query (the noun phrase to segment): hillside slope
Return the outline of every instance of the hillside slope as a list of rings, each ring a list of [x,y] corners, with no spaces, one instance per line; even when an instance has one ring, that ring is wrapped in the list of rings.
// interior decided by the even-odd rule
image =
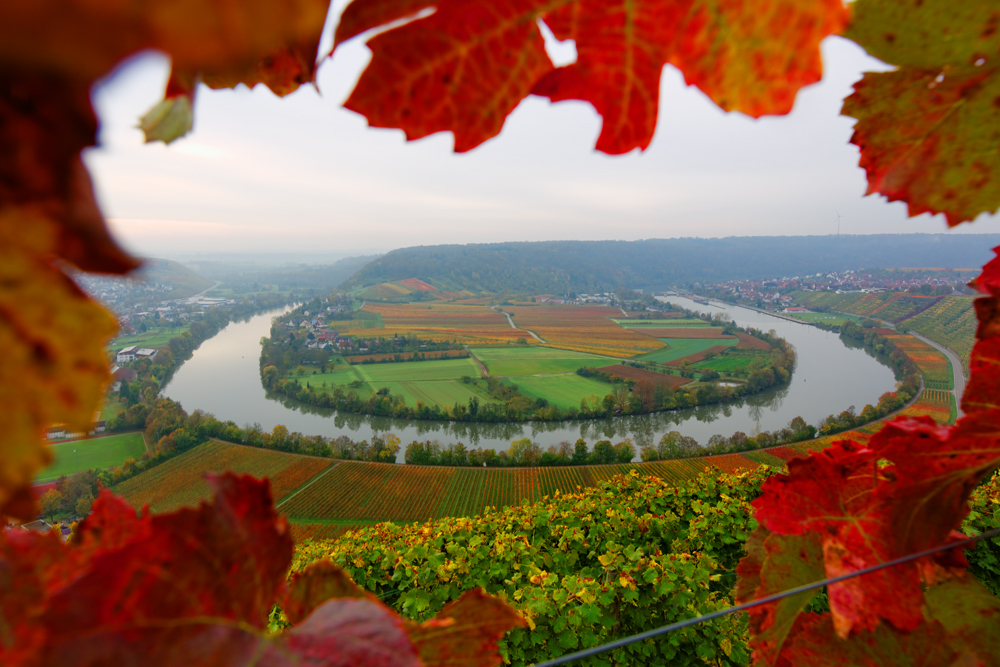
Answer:
[[[157,258],[144,258],[142,267],[129,277],[144,282],[165,285],[173,289],[168,293],[167,298],[182,298],[195,295],[213,286],[214,281],[175,261]]]
[[[1000,235],[907,234],[903,235],[881,235],[654,239],[639,241],[564,241],[425,246],[397,249],[367,264],[341,286],[348,289],[411,278],[461,285],[466,289],[503,293],[516,292],[548,293],[599,292],[621,288],[664,289],[672,285],[691,285],[696,282],[800,275],[860,268],[927,267],[963,268],[980,265],[989,259],[989,248],[1000,243]]]

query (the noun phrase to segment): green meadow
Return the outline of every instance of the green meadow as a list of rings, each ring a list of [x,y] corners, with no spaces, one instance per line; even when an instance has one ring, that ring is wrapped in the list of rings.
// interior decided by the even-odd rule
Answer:
[[[833,325],[841,325],[849,321],[859,323],[863,318],[853,315],[842,313],[782,313],[784,315],[807,322],[818,322]]]
[[[374,383],[385,382],[397,382],[459,379],[464,376],[479,378],[480,374],[479,366],[470,358],[456,359],[430,360],[425,361],[377,364],[359,364],[353,366],[353,370],[365,381]]]
[[[483,362],[491,376],[522,376],[573,372],[582,367],[593,366],[598,367],[618,362],[618,359],[568,350],[543,347],[519,347],[515,349],[503,348],[476,348],[469,350]]]
[[[637,360],[650,361],[658,363],[667,363],[705,350],[718,345],[732,346],[738,343],[737,339],[718,338],[714,339],[660,339],[668,347],[636,357]]]
[[[107,347],[116,350],[133,345],[137,345],[141,347],[158,347],[166,345],[170,339],[178,336],[190,327],[186,326],[151,328],[145,332],[128,335],[115,338]]]
[[[53,481],[64,475],[68,476],[80,471],[92,469],[104,469],[120,465],[129,458],[137,459],[147,451],[142,433],[135,433],[116,434],[85,439],[60,442],[47,445],[55,457],[52,465],[40,472],[36,482]]]
[[[579,408],[581,399],[591,396],[596,396],[601,399],[612,390],[612,386],[596,380],[579,376],[574,373],[568,374],[554,374],[539,376],[529,376],[517,377],[514,381],[522,393],[533,398],[542,398],[561,409]]]
[[[721,373],[725,373],[740,370],[748,366],[756,360],[752,357],[748,356],[730,355],[732,356],[717,356],[691,365],[693,369],[710,369],[715,370]]]

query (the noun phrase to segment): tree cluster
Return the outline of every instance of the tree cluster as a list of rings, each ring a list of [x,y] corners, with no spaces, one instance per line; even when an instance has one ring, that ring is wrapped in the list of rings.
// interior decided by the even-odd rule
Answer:
[[[582,438],[573,443],[565,441],[544,450],[528,438],[522,438],[511,442],[509,450],[497,452],[493,449],[468,448],[462,443],[442,445],[436,441],[414,441],[407,445],[404,455],[406,464],[466,467],[470,466],[503,467],[564,466],[622,463],[631,463],[637,452],[631,440],[626,439],[614,445],[608,440],[597,441],[592,450]]]

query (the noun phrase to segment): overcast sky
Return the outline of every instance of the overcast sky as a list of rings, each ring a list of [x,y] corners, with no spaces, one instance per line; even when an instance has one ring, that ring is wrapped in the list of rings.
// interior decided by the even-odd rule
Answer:
[[[593,150],[601,119],[589,104],[528,97],[508,118],[501,135],[467,154],[454,155],[449,132],[407,143],[401,131],[367,128],[365,118],[340,108],[370,56],[362,41],[345,46],[319,68],[318,92],[310,85],[281,100],[265,88],[197,92],[194,132],[171,145],[143,144],[136,120],[161,97],[168,70],[167,60],[155,54],[137,57],[96,91],[95,102],[102,122],[101,147],[87,152],[104,210],[117,234],[132,251],[149,256],[262,252],[359,254],[427,244],[568,239],[634,239],[698,236],[833,234],[839,210],[841,233],[943,232],[943,216],[907,219],[905,205],[865,196],[866,183],[855,146],[849,144],[853,120],[839,116],[841,101],[864,70],[885,68],[849,41],[831,37],[823,43],[824,81],[800,92],[792,115],[755,120],[719,109],[670,65],[663,70],[657,135],[647,150],[613,158]],[[548,44],[555,64],[564,64],[576,56],[572,43]],[[995,219],[985,216],[960,231],[1000,232]]]

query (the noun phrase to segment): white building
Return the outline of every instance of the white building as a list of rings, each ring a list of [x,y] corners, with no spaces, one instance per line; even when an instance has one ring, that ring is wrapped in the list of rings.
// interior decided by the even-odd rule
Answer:
[[[120,364],[134,361],[138,350],[138,346],[129,346],[119,351],[116,356],[116,362]]]

